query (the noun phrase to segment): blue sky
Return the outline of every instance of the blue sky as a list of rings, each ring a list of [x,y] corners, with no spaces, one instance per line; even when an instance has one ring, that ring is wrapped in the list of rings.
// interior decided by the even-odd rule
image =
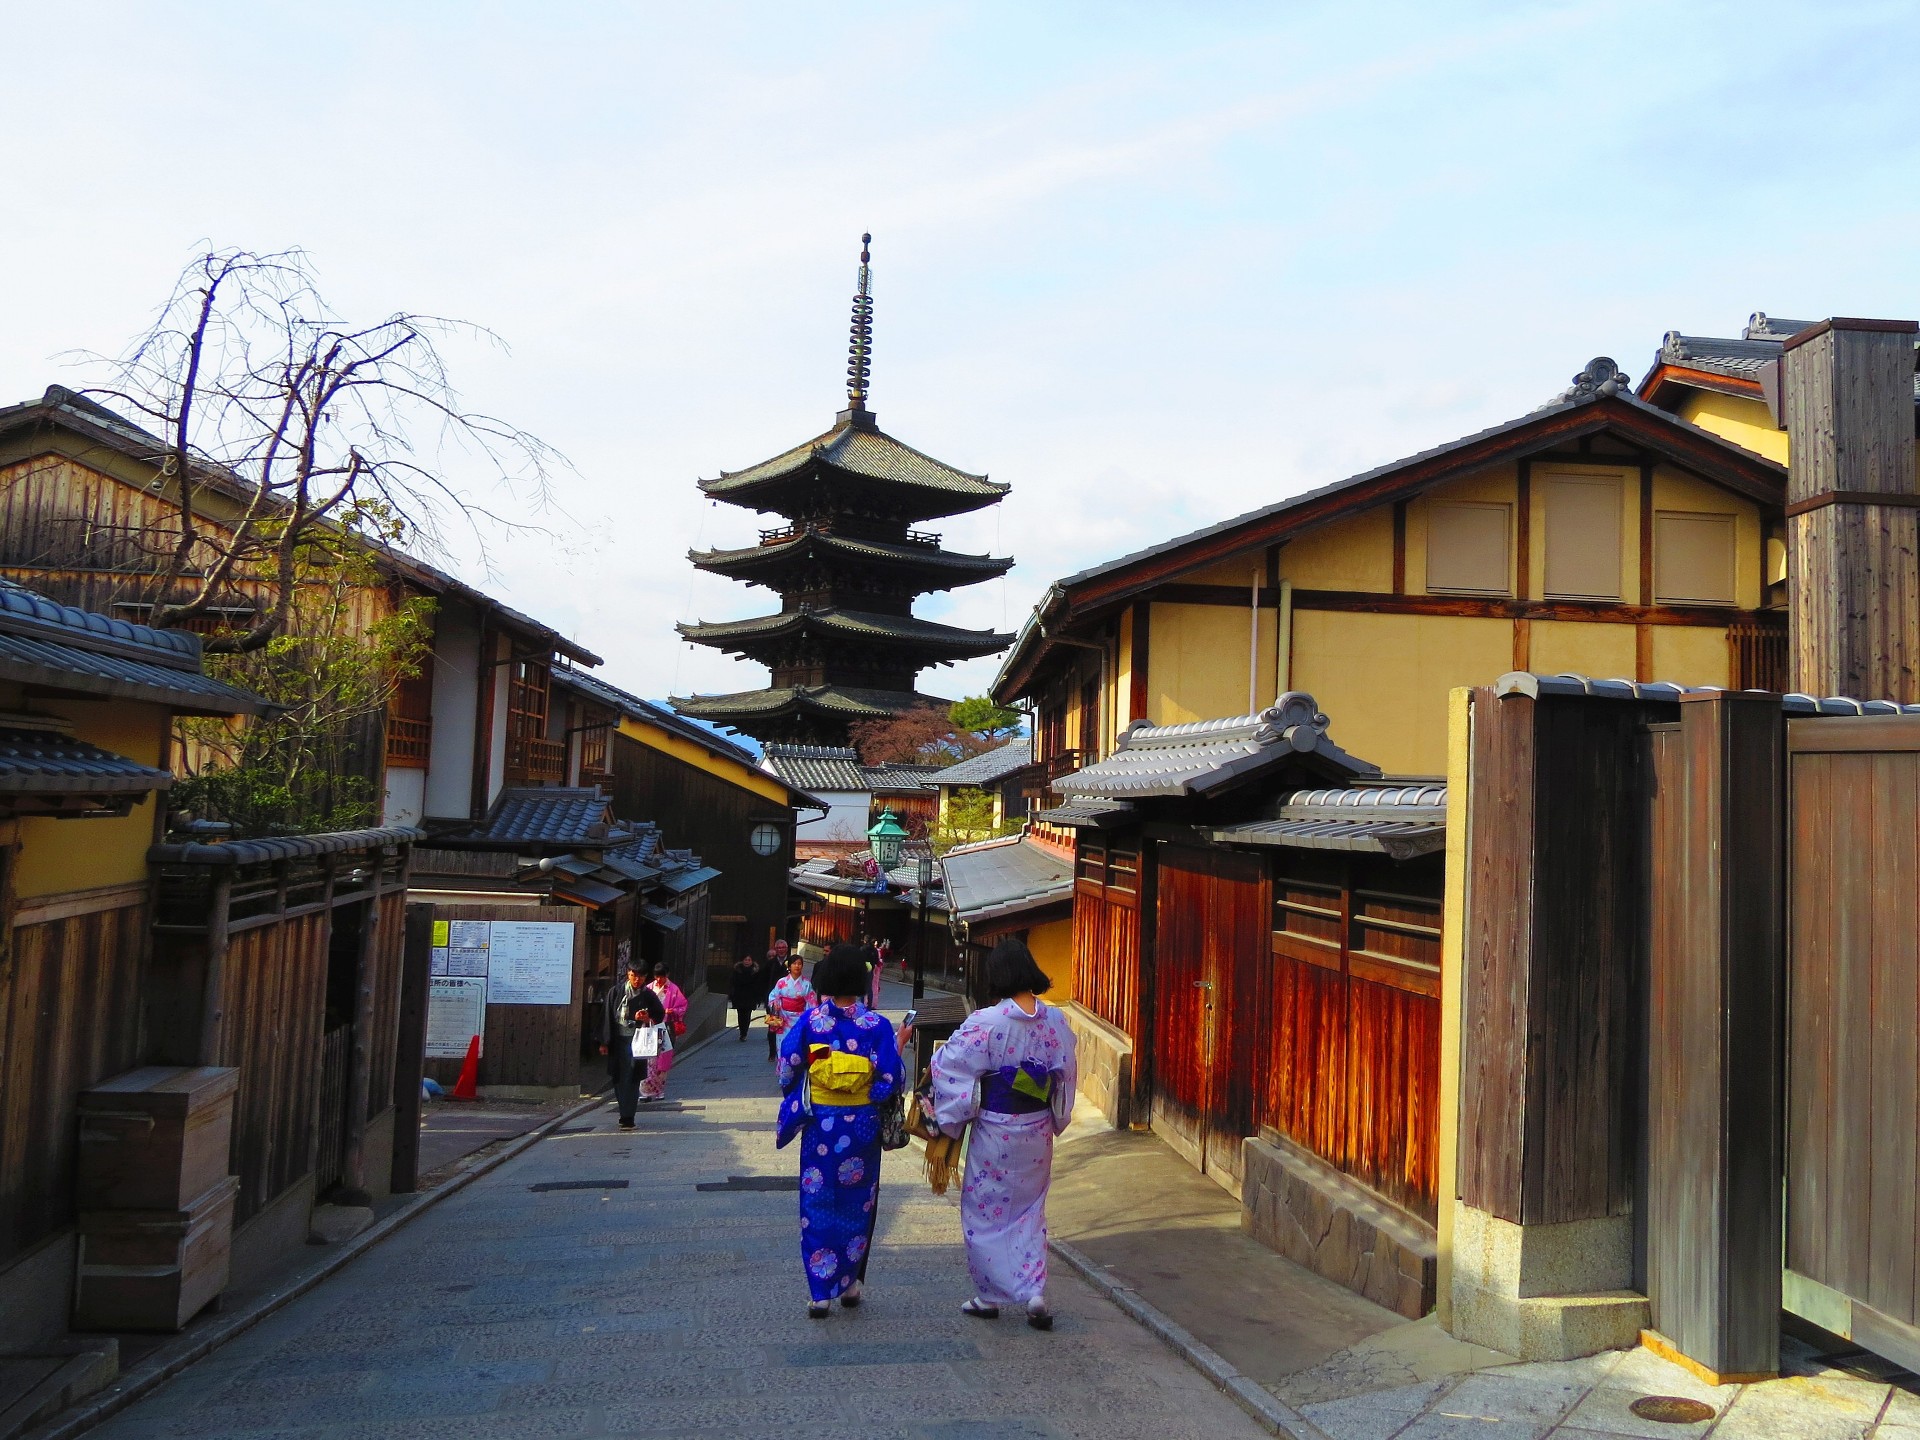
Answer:
[[[1012,576],[920,607],[955,624],[1014,628],[1052,578],[1501,420],[1543,402],[1595,353],[1642,373],[1664,330],[1733,334],[1749,313],[1920,316],[1915,274],[1919,9],[1889,4],[1757,5],[506,5],[401,3],[306,9],[210,4],[20,6],[7,23],[15,65],[0,100],[11,178],[0,237],[0,399],[85,379],[61,355],[123,346],[200,243],[309,249],[336,307],[359,318],[410,308],[489,325],[511,348],[455,352],[469,399],[538,433],[573,461],[547,530],[452,555],[452,566],[606,655],[609,680],[648,695],[751,687],[765,672],[680,643],[672,622],[764,610],[767,593],[691,573],[688,547],[747,540],[763,520],[701,500],[695,478],[753,463],[826,428],[843,398],[845,322],[860,231],[875,233],[876,338],[872,403],[884,427],[911,444],[1015,486],[1000,510],[939,525],[954,547],[1014,553]],[[956,695],[984,687],[988,660],[924,676],[925,688]]]

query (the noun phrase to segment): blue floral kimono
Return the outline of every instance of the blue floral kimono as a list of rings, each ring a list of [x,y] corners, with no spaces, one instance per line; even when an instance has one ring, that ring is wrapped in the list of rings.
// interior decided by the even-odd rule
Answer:
[[[881,1158],[879,1107],[899,1090],[904,1072],[892,1025],[858,1002],[849,1012],[824,1001],[786,1031],[777,1070],[782,1093],[777,1144],[783,1148],[800,1136],[800,1233],[802,1257],[813,1302],[827,1302],[862,1277],[875,1222]]]

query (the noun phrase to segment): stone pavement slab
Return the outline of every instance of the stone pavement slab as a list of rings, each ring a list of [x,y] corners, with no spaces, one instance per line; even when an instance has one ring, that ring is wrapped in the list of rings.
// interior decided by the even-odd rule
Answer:
[[[794,1162],[772,1146],[773,1080],[760,1034],[738,1044],[729,1033],[676,1066],[670,1094],[690,1108],[642,1109],[636,1130],[618,1131],[610,1108],[541,1140],[93,1432],[101,1440],[401,1440],[479,1440],[508,1436],[732,1436],[789,1433],[811,1404],[820,1433],[931,1440],[1001,1437],[1229,1440],[1265,1434],[1237,1405],[1063,1266],[1055,1265],[1056,1330],[1042,1335],[1015,1321],[977,1322],[957,1309],[970,1292],[953,1203],[927,1192],[914,1151],[887,1156],[867,1304],[818,1322],[806,1318],[793,1192],[696,1189],[734,1175],[785,1176]],[[541,1182],[624,1180],[627,1186],[533,1190]]]

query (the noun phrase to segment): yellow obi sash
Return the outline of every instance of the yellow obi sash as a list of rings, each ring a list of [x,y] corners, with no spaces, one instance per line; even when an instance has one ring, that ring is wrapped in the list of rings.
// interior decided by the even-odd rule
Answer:
[[[869,1104],[874,1068],[872,1061],[864,1055],[837,1050],[823,1045],[809,1046],[809,1074],[811,1099],[815,1105],[847,1107]]]

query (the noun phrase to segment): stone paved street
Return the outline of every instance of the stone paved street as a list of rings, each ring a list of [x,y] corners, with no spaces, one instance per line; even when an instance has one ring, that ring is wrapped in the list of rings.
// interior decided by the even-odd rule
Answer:
[[[758,1030],[742,1045],[728,1032],[675,1069],[669,1106],[643,1107],[637,1131],[618,1131],[610,1108],[566,1128],[469,1186],[311,1292],[94,1431],[98,1439],[485,1440],[489,1437],[847,1435],[945,1440],[1144,1436],[1222,1440],[1265,1433],[1225,1395],[1062,1265],[1055,1265],[1056,1330],[1042,1335],[1011,1319],[984,1323],[958,1314],[969,1290],[952,1201],[928,1193],[913,1149],[888,1157],[867,1305],[820,1322],[805,1318],[792,1191],[697,1191],[697,1184],[793,1173],[791,1154],[772,1147],[772,1071]]]

